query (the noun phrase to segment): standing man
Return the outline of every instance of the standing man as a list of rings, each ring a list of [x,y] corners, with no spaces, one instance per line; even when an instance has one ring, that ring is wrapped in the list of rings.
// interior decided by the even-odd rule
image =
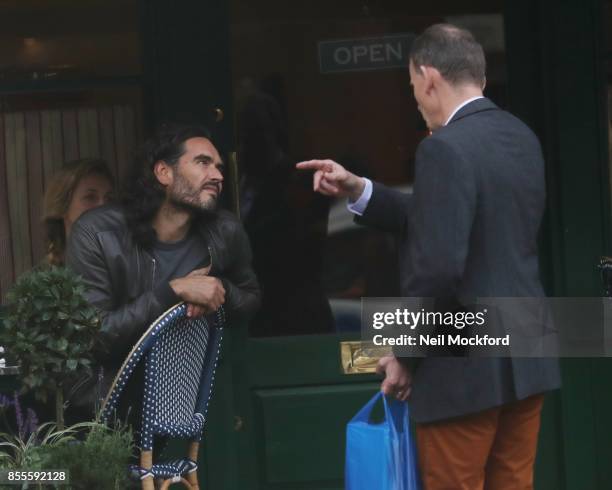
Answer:
[[[229,322],[246,318],[254,313],[260,301],[259,287],[251,265],[251,250],[241,223],[230,213],[216,208],[223,182],[223,162],[206,128],[188,125],[163,125],[144,146],[122,204],[105,206],[86,213],[73,225],[66,256],[67,265],[82,276],[87,287],[86,297],[99,310],[101,318],[99,365],[96,379],[86,379],[76,384],[69,395],[71,405],[90,411],[106,393],[124,359],[149,324],[170,307],[183,300],[188,303],[187,314],[193,317],[213,312],[224,304]]]
[[[354,175],[332,160],[315,160],[298,164],[298,168],[314,170],[314,190],[330,196],[348,196],[350,210],[357,214],[359,222],[394,232],[399,237],[401,292],[404,297],[426,297],[457,301],[462,297],[544,297],[539,278],[537,248],[537,235],[545,204],[544,162],[539,142],[527,126],[483,96],[485,81],[485,52],[468,31],[442,23],[427,29],[412,45],[409,68],[411,82],[418,107],[432,133],[417,148],[414,194],[405,195]],[[390,356],[380,360],[378,370],[386,376],[381,390],[404,401],[410,396],[413,417],[417,424],[417,440],[422,478],[427,490],[493,490],[528,489],[533,487],[533,471],[544,392],[560,387],[559,369],[555,360],[492,358],[426,358],[413,370],[401,359]]]

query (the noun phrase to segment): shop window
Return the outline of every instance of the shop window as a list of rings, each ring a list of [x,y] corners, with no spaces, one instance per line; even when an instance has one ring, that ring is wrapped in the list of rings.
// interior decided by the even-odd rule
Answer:
[[[297,2],[232,0],[230,29],[233,90],[236,109],[241,216],[253,243],[255,267],[264,289],[264,306],[250,328],[253,336],[328,333],[359,329],[360,297],[365,296],[391,296],[399,294],[394,238],[355,225],[342,200],[332,201],[312,193],[311,176],[294,171],[294,164],[303,159],[328,157],[337,160],[356,173],[409,192],[413,182],[415,149],[427,132],[411,93],[406,58],[411,38],[435,22],[450,22],[469,28],[484,46],[489,64],[487,95],[504,106],[506,83],[502,3],[485,1],[413,3],[388,0],[375,1]]]
[[[4,296],[17,276],[40,262],[46,253],[44,232],[41,224],[42,198],[50,177],[64,162],[85,157],[100,157],[105,158],[119,183],[127,171],[134,148],[142,138],[142,118],[140,76],[139,12],[137,0],[107,0],[47,2],[36,0],[8,0],[0,5],[0,165],[0,298]]]

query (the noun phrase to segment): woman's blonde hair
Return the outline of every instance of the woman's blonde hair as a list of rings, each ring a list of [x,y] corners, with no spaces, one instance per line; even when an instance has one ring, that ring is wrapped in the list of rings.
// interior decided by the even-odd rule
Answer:
[[[53,265],[63,265],[66,240],[64,217],[67,212],[76,188],[81,179],[92,174],[97,174],[108,178],[112,185],[114,181],[113,176],[104,160],[93,158],[84,158],[66,163],[51,179],[46,190],[44,197],[42,220],[46,228],[47,242],[47,251],[46,260]]]

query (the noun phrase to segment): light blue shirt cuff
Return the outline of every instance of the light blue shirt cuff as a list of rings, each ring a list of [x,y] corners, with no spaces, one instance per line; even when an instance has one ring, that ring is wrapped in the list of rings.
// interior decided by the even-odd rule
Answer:
[[[359,198],[354,202],[348,201],[347,206],[349,211],[360,216],[364,214],[372,195],[373,189],[373,185],[371,180],[364,178],[365,184],[364,190]]]

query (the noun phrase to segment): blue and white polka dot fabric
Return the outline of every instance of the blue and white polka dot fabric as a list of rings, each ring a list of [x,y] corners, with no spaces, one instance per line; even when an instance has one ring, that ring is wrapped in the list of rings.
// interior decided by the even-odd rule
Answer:
[[[107,423],[113,416],[125,385],[141,360],[145,361],[145,379],[143,393],[140,449],[144,451],[153,449],[153,436],[158,435],[200,441],[202,436],[209,403],[212,395],[216,367],[219,357],[225,317],[223,307],[209,317],[190,318],[186,316],[187,306],[183,302],[167,312],[154,323],[125,362],[103,409],[101,420]],[[132,468],[141,479],[151,476],[167,478],[177,477],[196,470],[197,464],[188,458],[154,465],[151,471],[136,467]]]

